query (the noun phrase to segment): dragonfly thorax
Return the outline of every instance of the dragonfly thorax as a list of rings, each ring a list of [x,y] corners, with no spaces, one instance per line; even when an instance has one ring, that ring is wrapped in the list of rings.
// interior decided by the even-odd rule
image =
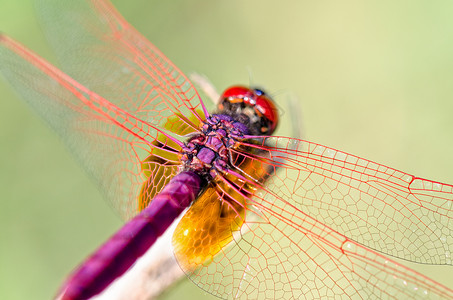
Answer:
[[[244,134],[248,134],[248,128],[242,123],[237,121],[230,116],[226,115],[212,115],[206,120],[201,128],[201,132],[189,139],[182,151],[181,160],[185,170],[192,170],[203,176],[208,176],[213,178],[219,173],[227,171],[230,167],[230,148],[234,147],[237,140],[242,138]]]

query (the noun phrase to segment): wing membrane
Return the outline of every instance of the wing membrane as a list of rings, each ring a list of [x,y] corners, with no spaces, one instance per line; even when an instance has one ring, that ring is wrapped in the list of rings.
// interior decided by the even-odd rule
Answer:
[[[137,118],[81,85],[74,80],[6,36],[2,35],[0,39],[0,70],[19,94],[55,129],[62,139],[75,154],[83,166],[97,181],[108,198],[112,200],[114,207],[126,218],[130,218],[138,212],[137,201],[141,186],[147,177],[143,172],[140,162],[146,159],[152,149],[159,145],[161,156],[165,154],[167,160],[172,161],[172,165],[179,164],[176,153],[180,150],[180,143],[170,138],[160,129],[151,124]],[[159,144],[154,143],[159,137]]]
[[[108,1],[73,1],[47,0],[38,2],[37,9],[50,42],[53,46],[61,63],[63,70],[82,84],[124,110],[143,120],[153,124],[162,126],[177,119],[176,125],[184,125],[196,130],[204,116],[200,116],[196,109],[205,111],[196,90],[182,72],[175,66],[153,45],[124,20]],[[172,132],[180,134],[178,126],[169,126]]]
[[[449,255],[453,250],[453,186],[424,179],[327,147],[306,141],[279,137],[269,137],[262,140],[260,148],[266,149],[270,158],[263,156],[257,158],[265,164],[270,164],[281,169],[276,175],[271,177],[266,188],[284,199],[296,209],[300,210],[336,231],[359,243],[383,253],[410,261],[433,264],[453,264]]]

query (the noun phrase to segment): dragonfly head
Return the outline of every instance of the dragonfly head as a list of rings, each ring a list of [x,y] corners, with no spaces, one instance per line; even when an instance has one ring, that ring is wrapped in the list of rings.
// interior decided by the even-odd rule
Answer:
[[[222,93],[218,107],[220,114],[227,114],[244,124],[249,128],[251,134],[256,135],[271,135],[276,129],[278,122],[278,113],[275,105],[270,96],[265,93],[262,89],[256,88],[251,88],[243,86],[232,86]]]

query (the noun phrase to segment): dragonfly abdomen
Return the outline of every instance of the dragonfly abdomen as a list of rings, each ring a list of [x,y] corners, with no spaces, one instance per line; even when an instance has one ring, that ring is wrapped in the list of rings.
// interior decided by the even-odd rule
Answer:
[[[146,252],[171,224],[195,199],[205,184],[203,179],[194,172],[187,171],[177,174],[152,201],[149,206],[125,225],[105,243],[74,272],[63,288],[59,299],[70,300],[87,299],[101,292],[111,283],[129,269],[136,260]]]

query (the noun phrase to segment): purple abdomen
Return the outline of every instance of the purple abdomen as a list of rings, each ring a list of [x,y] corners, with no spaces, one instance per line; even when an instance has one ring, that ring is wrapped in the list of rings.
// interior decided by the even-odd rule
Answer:
[[[111,283],[129,269],[136,260],[146,252],[171,224],[195,199],[202,188],[203,181],[199,175],[189,171],[180,173],[173,178],[152,201],[148,207],[126,224],[78,268],[73,273],[62,288],[59,299],[72,300],[87,299],[101,292]]]

